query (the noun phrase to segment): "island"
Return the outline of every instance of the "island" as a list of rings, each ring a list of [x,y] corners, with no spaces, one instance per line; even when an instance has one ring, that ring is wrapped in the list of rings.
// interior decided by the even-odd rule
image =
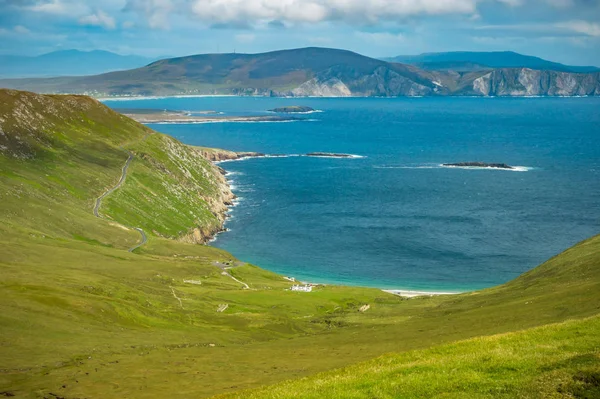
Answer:
[[[356,155],[348,154],[336,153],[316,152],[312,152],[305,154],[305,156],[310,157],[324,157],[331,158],[329,157],[338,158],[354,158],[358,157]]]
[[[124,115],[138,122],[145,124],[186,124],[220,122],[278,122],[300,120],[297,118],[289,116],[265,115],[234,116],[228,115],[222,115],[214,111],[207,111],[193,112],[199,115],[192,115],[188,112],[182,111],[171,111],[149,110],[144,110],[144,112],[132,112],[128,110],[128,112],[120,112]]]
[[[270,112],[281,113],[305,113],[312,112],[316,111],[312,108],[307,106],[286,106],[284,107],[280,107],[269,110]]]
[[[462,162],[458,163],[445,163],[441,166],[450,167],[466,167],[487,168],[510,169],[515,169],[514,167],[510,166],[505,163],[494,163],[474,162]]]

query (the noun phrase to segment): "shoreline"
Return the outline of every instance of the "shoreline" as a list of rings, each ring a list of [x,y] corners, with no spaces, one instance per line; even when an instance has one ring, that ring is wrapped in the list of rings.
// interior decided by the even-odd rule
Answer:
[[[491,95],[486,96],[482,95],[434,95],[422,96],[424,95],[379,97],[375,96],[360,96],[356,95],[344,96],[279,96],[257,95],[221,94],[184,94],[162,95],[132,95],[110,96],[103,95],[97,96],[87,93],[78,93],[81,95],[87,95],[101,102],[108,101],[129,101],[150,100],[176,98],[219,98],[238,97],[243,98],[247,97],[254,98],[272,98],[288,100],[301,99],[342,99],[346,98],[351,99],[410,99],[433,98],[467,98],[471,99],[475,98],[484,99],[534,99],[571,98],[600,98],[600,96],[590,95],[574,95],[570,96],[564,95],[520,95],[511,96],[505,95],[501,96]]]
[[[215,242],[220,234],[230,230],[226,227],[227,220],[231,218],[231,211],[239,205],[240,201],[233,191],[233,180],[227,177],[233,173],[218,166],[222,163],[236,161],[241,161],[256,158],[280,158],[293,156],[298,157],[300,156],[311,157],[310,155],[304,155],[296,154],[288,155],[282,154],[272,155],[254,152],[237,152],[218,149],[199,147],[202,154],[208,160],[218,169],[224,179],[229,191],[233,194],[233,198],[225,204],[226,208],[221,229],[208,238],[205,245]],[[282,275],[283,278],[292,282],[308,285],[325,285],[358,286],[368,288],[378,289],[384,292],[406,298],[411,298],[425,296],[455,295],[464,293],[469,291],[452,291],[431,289],[387,288],[358,284],[350,284],[337,282],[325,283],[311,282],[307,280],[288,277]],[[348,154],[332,154],[326,158],[352,159],[361,158],[359,155]],[[315,158],[326,157],[320,153],[316,153]]]

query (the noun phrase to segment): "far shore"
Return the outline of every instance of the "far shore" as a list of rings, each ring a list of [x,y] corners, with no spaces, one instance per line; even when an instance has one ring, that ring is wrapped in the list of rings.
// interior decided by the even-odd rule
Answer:
[[[220,115],[216,112],[212,111],[204,111],[199,115],[191,115],[185,112],[171,111],[160,111],[150,112],[123,112],[124,115],[140,123],[147,124],[190,124],[199,123],[222,122],[274,122],[295,121],[300,119],[288,116],[267,115],[243,116],[226,116]]]

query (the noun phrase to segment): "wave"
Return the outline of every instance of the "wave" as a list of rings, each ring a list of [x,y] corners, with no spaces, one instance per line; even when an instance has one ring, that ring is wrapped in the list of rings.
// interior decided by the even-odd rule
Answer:
[[[534,169],[533,167],[521,166],[511,166],[511,169],[488,167],[462,166],[454,166],[439,164],[424,164],[420,165],[376,165],[372,168],[381,169],[453,169],[476,170],[490,170],[497,171],[520,172],[525,172],[530,171]]]
[[[493,170],[497,171],[520,172],[525,172],[529,171],[533,169],[532,167],[522,166],[513,166],[509,169],[504,168],[486,167],[463,166],[440,165],[439,168],[452,169],[477,170]]]
[[[224,163],[244,161],[252,159],[277,158],[305,157],[308,158],[319,158],[342,159],[359,159],[366,158],[366,156],[354,154],[338,154],[345,156],[325,155],[318,155],[296,154],[269,154],[262,156],[252,156],[242,157],[234,159],[229,159],[217,161],[214,161],[214,164],[220,164]]]

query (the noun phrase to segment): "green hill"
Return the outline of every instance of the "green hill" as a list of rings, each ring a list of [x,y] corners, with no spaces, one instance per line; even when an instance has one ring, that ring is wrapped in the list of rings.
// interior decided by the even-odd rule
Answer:
[[[596,72],[600,71],[600,68],[592,66],[576,66],[566,65],[550,61],[537,57],[525,55],[510,51],[480,52],[461,51],[451,52],[427,53],[416,55],[403,55],[385,59],[386,61],[403,63],[414,65],[427,70],[434,69],[446,70],[449,69],[453,70],[460,69],[469,70],[503,68],[526,68],[542,70],[550,70],[564,72],[581,73]]]
[[[505,285],[462,295],[403,299],[375,289],[323,285],[311,293],[286,291],[292,283],[275,274],[238,260],[222,250],[195,244],[220,227],[224,203],[231,199],[220,170],[201,156],[205,149],[186,146],[174,139],[151,130],[84,96],[47,96],[0,89],[0,296],[0,393],[22,397],[117,397],[206,397],[308,376],[364,361],[388,353],[402,353],[471,338],[518,331],[554,323],[594,316],[600,313],[600,237],[591,238]],[[98,218],[92,213],[97,198],[118,182],[129,153],[133,156],[123,184],[103,199]],[[574,344],[587,349],[587,336],[566,333]],[[141,240],[136,226],[146,233],[149,241],[132,253],[127,251]],[[367,303],[370,307],[365,313],[358,310]]]
[[[75,93],[92,95],[97,97],[114,96],[130,96],[215,94],[277,96],[319,96],[326,97],[373,96],[377,97],[465,95],[488,96],[549,96],[600,95],[600,72],[591,70],[584,73],[553,68],[561,64],[545,63],[543,68],[529,69],[532,61],[524,65],[512,63],[509,68],[479,68],[479,63],[447,62],[438,70],[375,59],[345,50],[312,47],[253,54],[204,54],[161,60],[140,68],[90,76],[25,79],[0,79],[0,87],[51,93]]]

